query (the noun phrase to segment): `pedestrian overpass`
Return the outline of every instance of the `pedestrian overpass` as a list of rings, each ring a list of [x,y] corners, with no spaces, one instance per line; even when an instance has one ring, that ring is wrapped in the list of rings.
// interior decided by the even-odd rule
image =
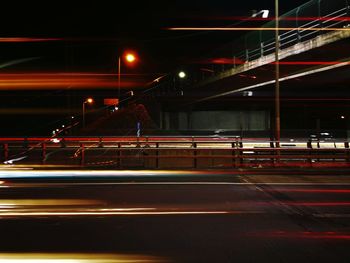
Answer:
[[[245,137],[270,137],[274,126],[275,53],[278,52],[279,59],[281,90],[281,135],[285,138],[307,138],[312,134],[326,130],[333,132],[339,138],[349,139],[350,118],[339,119],[343,116],[350,116],[350,111],[346,106],[350,98],[346,87],[350,80],[349,65],[350,57],[348,53],[350,32],[350,3],[345,0],[312,0],[279,17],[279,49],[275,50],[275,20],[265,24],[258,30],[252,31],[213,53],[207,65],[200,65],[188,74],[188,79],[176,82],[172,80],[159,84],[149,93],[159,101],[161,112],[157,117],[162,130],[178,130],[183,133],[195,131],[201,134],[210,134],[217,130],[223,130],[230,134]]]

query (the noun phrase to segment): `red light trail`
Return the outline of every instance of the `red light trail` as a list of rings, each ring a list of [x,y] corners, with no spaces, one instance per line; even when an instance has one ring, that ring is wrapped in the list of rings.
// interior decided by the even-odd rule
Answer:
[[[81,89],[85,88],[89,89],[98,88],[117,88],[116,74],[83,73],[82,73],[28,73],[0,74],[0,90],[15,90],[38,89],[46,89],[65,88],[67,87],[75,89]],[[124,81],[121,83],[121,87],[125,88],[142,86],[144,81],[138,80],[134,80],[132,81]]]
[[[38,38],[20,37],[1,37],[0,40],[0,42],[11,43],[18,43],[35,42],[41,42],[56,41],[60,41],[64,39],[58,38]]]

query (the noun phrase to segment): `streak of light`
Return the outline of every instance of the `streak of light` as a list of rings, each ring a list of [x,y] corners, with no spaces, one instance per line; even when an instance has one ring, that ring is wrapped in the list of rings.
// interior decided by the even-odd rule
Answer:
[[[88,177],[95,176],[97,177],[102,176],[125,176],[129,177],[136,176],[134,177],[143,176],[157,176],[162,175],[166,176],[169,175],[179,175],[177,176],[201,174],[200,172],[192,171],[154,171],[150,170],[136,171],[130,170],[118,171],[108,170],[102,171],[86,170],[74,170],[52,171],[25,171],[19,170],[21,171],[0,171],[0,178],[36,178],[47,177],[51,178],[56,177],[75,177],[79,176],[83,177],[88,176]]]
[[[11,207],[20,206],[48,206],[52,205],[59,206],[66,206],[85,205],[100,205],[104,204],[102,202],[97,200],[77,199],[15,199],[9,200],[11,199],[0,199],[0,206],[13,206]]]
[[[36,168],[44,169],[45,168],[50,168],[50,169],[54,168],[58,169],[65,168],[81,168],[81,166],[77,165],[53,165],[55,164],[50,165],[46,164],[44,165],[40,164],[36,165],[29,165],[31,166],[26,165],[16,164],[16,166],[8,165],[4,165],[0,164],[0,171],[3,170],[32,170]]]
[[[349,240],[350,238],[350,234],[346,233],[334,232],[331,231],[327,232],[313,232],[309,231],[297,232],[275,231],[277,232],[267,234],[267,236],[278,238],[288,238],[309,239],[338,239]]]
[[[322,218],[350,218],[350,214],[340,214],[328,213],[314,214],[316,213],[312,214],[313,217]]]
[[[156,262],[169,262],[164,258],[145,255],[131,254],[87,254],[65,253],[2,253],[0,255],[0,263],[118,263],[122,262],[129,263]]]
[[[177,31],[276,31],[276,27],[171,27],[173,28],[168,28],[168,30]],[[307,31],[349,31],[350,29],[350,28],[343,27],[345,28],[318,28],[312,27],[306,28],[298,27],[300,28],[286,27],[279,27],[278,30],[283,31],[290,31],[294,30]]]
[[[279,61],[278,64],[283,65],[336,65],[343,62],[335,61]],[[247,62],[246,61],[238,59],[228,58],[214,58],[214,59],[202,61],[201,61],[197,63],[210,64],[218,64],[233,65],[237,65],[244,64]],[[273,65],[277,63],[276,62],[272,62],[269,64]]]
[[[1,37],[0,40],[0,42],[17,43],[35,42],[43,42],[56,41],[60,41],[64,39],[58,38],[38,38],[20,37]]]
[[[271,20],[272,21],[276,19],[273,17],[268,18],[259,17],[255,17],[235,16],[229,16],[227,17],[221,16],[219,17],[209,17],[209,20],[221,20],[242,21],[267,21]],[[350,21],[350,17],[299,17],[298,15],[298,21],[346,21]],[[281,21],[294,21],[297,19],[294,17],[281,16],[279,19]]]
[[[1,69],[11,66],[27,62],[34,60],[40,59],[40,57],[33,57],[29,58],[19,59],[7,62],[0,64],[0,69]]]
[[[49,89],[61,87],[80,88],[114,88],[118,85],[115,80],[115,74],[82,73],[68,73],[46,74],[37,73],[33,74],[19,73],[14,73],[10,74],[0,74],[0,89],[3,90],[26,89]],[[129,81],[123,81],[122,86],[124,88],[140,86],[141,81],[143,83],[142,78],[137,80]]]
[[[287,192],[305,193],[327,193],[344,194],[348,194],[350,193],[350,189],[275,189],[276,191]]]
[[[29,182],[23,183],[10,182],[12,183],[6,187],[15,188],[22,188],[45,187],[49,187],[56,186],[54,187],[65,186],[73,186],[96,185],[126,185],[130,186],[145,185],[157,185],[172,186],[176,185],[189,186],[195,185],[198,186],[220,186],[224,185],[241,186],[265,186],[269,185],[282,186],[350,186],[350,183],[293,183],[289,182],[273,183],[251,183],[247,182],[243,183],[225,182],[68,182],[58,183],[54,182],[46,183],[33,183]],[[68,179],[77,179],[80,177],[72,176]],[[33,177],[19,177],[22,179],[27,179],[25,178],[33,179]],[[93,177],[89,179],[99,179]],[[47,178],[52,178],[50,177],[44,177]],[[55,176],[52,177],[55,178]],[[113,176],[110,177],[113,178]]]
[[[49,211],[35,212],[30,210],[26,211],[16,212],[7,212],[7,210],[0,210],[0,217],[20,217],[27,216],[31,217],[31,216],[35,217],[40,216],[66,216],[70,217],[79,216],[158,216],[165,215],[163,216],[170,215],[205,215],[240,214],[248,212],[234,211],[149,211],[131,212],[127,211],[123,212],[119,211],[111,211],[107,212],[99,211],[80,211],[72,212],[74,211],[69,212],[59,211],[61,212],[55,211]]]
[[[278,63],[282,65],[335,65],[339,64],[344,62],[334,61],[279,61]],[[276,64],[276,62],[272,62],[271,64]]]
[[[333,207],[342,206],[350,206],[350,202],[284,202],[282,203],[286,205],[301,206],[305,206],[322,207],[328,207],[335,206]]]
[[[215,73],[215,71],[211,69],[204,68],[200,68],[200,72],[201,71],[212,73]]]
[[[27,115],[36,114],[45,115],[56,114],[60,114],[67,113],[65,114],[74,113],[80,113],[82,111],[79,109],[75,109],[75,111],[73,112],[72,109],[64,108],[60,107],[62,108],[0,108],[0,114],[10,114],[14,115],[19,114]]]

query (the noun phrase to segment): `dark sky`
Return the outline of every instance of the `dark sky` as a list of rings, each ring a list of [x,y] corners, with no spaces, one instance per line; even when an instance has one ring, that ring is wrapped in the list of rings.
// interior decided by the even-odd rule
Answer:
[[[274,0],[264,1],[249,0],[245,1],[211,0],[194,1],[189,0],[165,1],[113,1],[109,0],[91,1],[65,1],[47,1],[42,3],[35,1],[13,1],[7,4],[3,4],[0,19],[2,37],[42,37],[63,38],[63,41],[43,43],[0,44],[0,59],[3,63],[8,60],[39,56],[37,60],[10,68],[12,69],[37,71],[43,69],[55,71],[90,71],[109,72],[114,70],[115,62],[119,52],[126,48],[132,48],[138,51],[141,63],[139,72],[162,72],[171,70],[182,64],[189,63],[198,57],[235,38],[239,33],[234,34],[228,32],[218,33],[168,32],[165,28],[173,26],[225,26],[238,22],[231,17],[248,17],[252,10],[271,9],[273,16]],[[280,1],[280,12],[282,13],[304,3],[305,1],[285,1]]]
[[[10,72],[23,74],[27,82],[31,77],[26,73],[53,73],[60,72],[107,73],[113,76],[112,82],[116,85],[117,63],[118,57],[124,49],[135,49],[139,57],[138,65],[131,69],[124,67],[122,74],[130,73],[132,78],[143,78],[137,82],[138,87],[145,87],[146,83],[196,61],[210,57],[214,50],[232,41],[246,32],[199,32],[167,31],[166,27],[219,26],[228,26],[239,22],[233,17],[250,17],[252,10],[270,9],[272,17],[274,13],[274,0],[263,1],[253,0],[240,1],[226,0],[206,0],[120,1],[113,0],[85,1],[62,0],[58,1],[14,1],[1,3],[0,28],[0,38],[3,40],[10,37],[43,38],[59,38],[59,41],[25,42],[0,42],[0,76]],[[70,85],[63,85],[56,89],[30,90],[12,89],[0,90],[0,101],[1,105],[0,120],[2,124],[0,135],[45,135],[59,124],[65,123],[66,117],[81,112],[81,104],[87,96],[93,95],[96,99],[95,108],[103,107],[103,98],[116,95],[116,86],[106,91],[98,88],[91,91],[69,89]],[[280,0],[280,14],[307,2],[305,0]]]

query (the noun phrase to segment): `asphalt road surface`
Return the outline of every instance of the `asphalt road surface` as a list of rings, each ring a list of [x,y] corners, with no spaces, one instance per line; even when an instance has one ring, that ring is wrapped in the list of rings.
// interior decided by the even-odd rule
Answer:
[[[70,263],[93,262],[279,262],[350,262],[350,171],[329,171],[253,170],[217,171],[115,171],[40,171],[24,169],[1,169],[0,174],[0,262],[62,262]]]

